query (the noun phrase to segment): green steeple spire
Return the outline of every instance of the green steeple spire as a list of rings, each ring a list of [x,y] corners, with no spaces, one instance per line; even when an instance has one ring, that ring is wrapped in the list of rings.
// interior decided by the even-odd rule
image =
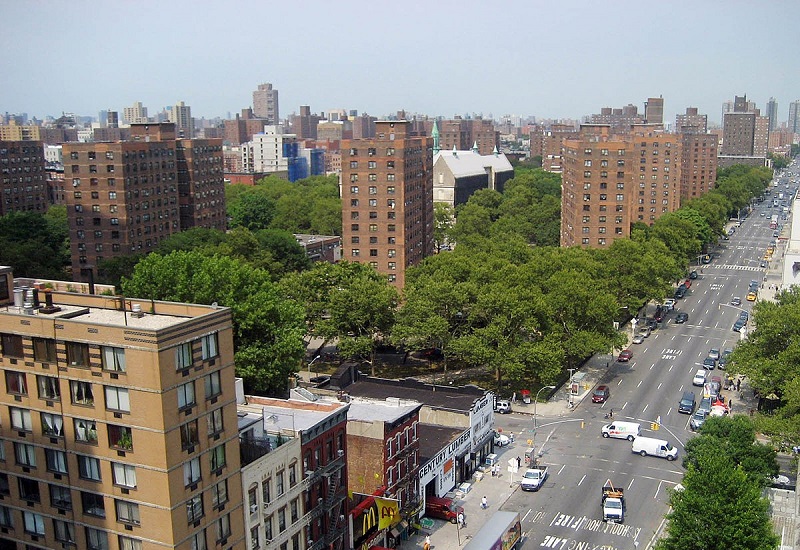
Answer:
[[[439,144],[439,138],[440,136],[436,120],[434,120],[431,137],[432,136],[434,140],[433,149],[433,154],[434,156],[439,153],[440,149]]]

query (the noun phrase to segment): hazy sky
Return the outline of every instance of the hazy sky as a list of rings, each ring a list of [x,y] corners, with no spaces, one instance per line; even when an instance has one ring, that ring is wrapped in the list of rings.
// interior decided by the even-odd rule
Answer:
[[[722,102],[745,93],[763,112],[771,95],[779,101],[779,121],[788,119],[788,103],[800,98],[800,72],[796,1],[666,0],[661,2],[582,0],[519,1],[385,0],[130,0],[84,1],[0,0],[0,111],[42,117],[64,111],[96,116],[101,109],[119,110],[140,100],[152,114],[183,99],[196,117],[226,116],[252,104],[252,92],[260,82],[271,82],[278,89],[281,118],[309,104],[313,112],[342,108],[381,116],[399,111],[447,116],[476,113],[497,118],[507,114],[545,118],[579,118],[607,106],[637,105],[642,113],[646,97],[663,95],[665,102],[665,122],[674,122],[675,114],[695,105],[713,121],[719,121]]]

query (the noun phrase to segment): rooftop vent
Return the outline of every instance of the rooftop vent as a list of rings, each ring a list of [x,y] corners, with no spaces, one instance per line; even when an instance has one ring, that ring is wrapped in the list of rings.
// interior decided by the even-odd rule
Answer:
[[[141,309],[141,305],[139,304],[132,304],[132,316],[136,318],[141,318],[145,315],[144,314]]]

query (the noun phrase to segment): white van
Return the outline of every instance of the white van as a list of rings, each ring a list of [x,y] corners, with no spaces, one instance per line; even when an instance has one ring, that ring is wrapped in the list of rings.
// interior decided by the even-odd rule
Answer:
[[[641,429],[640,424],[632,422],[617,421],[606,425],[602,427],[601,432],[603,437],[607,438],[611,437],[625,439],[632,441],[640,436]]]
[[[665,458],[669,461],[674,460],[677,456],[678,452],[676,448],[671,445],[668,441],[664,440],[646,437],[636,437],[632,444],[632,452],[640,454],[644,456],[650,455]]]

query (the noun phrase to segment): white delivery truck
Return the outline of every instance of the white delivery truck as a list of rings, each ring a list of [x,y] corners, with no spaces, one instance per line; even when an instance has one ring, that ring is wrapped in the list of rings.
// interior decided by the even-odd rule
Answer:
[[[649,455],[664,458],[670,461],[674,460],[677,456],[678,452],[676,448],[671,445],[668,441],[664,440],[647,437],[636,437],[632,444],[632,452],[645,456]]]
[[[606,425],[601,428],[601,433],[603,437],[607,438],[611,437],[630,440],[631,441],[640,436],[641,430],[640,424],[632,422],[618,421]]]

